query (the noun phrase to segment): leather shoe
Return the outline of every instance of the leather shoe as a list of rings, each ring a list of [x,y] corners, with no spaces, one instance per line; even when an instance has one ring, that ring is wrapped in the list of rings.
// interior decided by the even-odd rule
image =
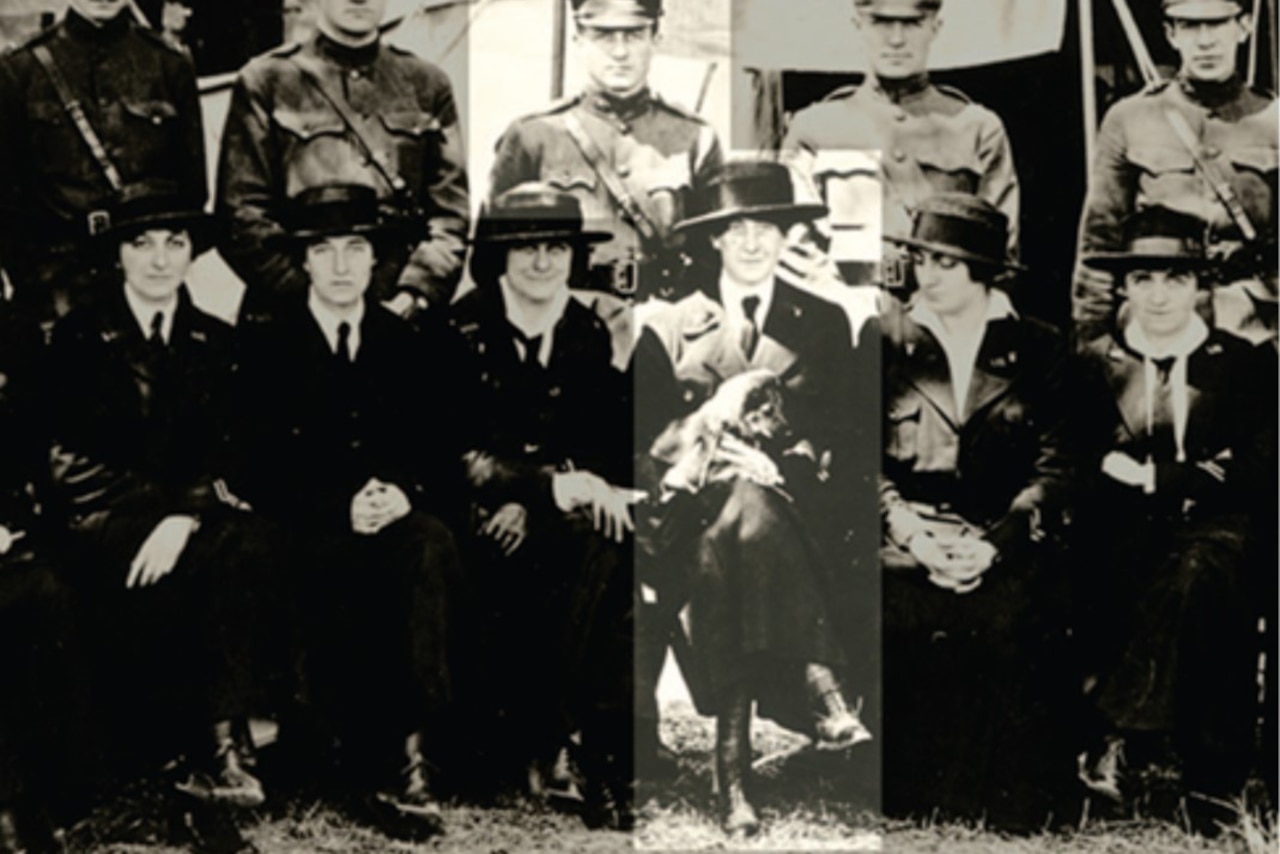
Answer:
[[[261,782],[245,768],[240,748],[236,743],[233,726],[229,720],[216,723],[212,731],[215,749],[211,771],[192,771],[185,780],[175,784],[177,790],[203,801],[215,802],[238,807],[257,807],[265,803],[265,793]]]
[[[23,854],[24,849],[18,835],[16,817],[13,811],[7,808],[0,808],[0,854]]]
[[[375,800],[383,815],[385,828],[391,835],[417,838],[443,833],[443,813],[439,802],[431,790],[429,764],[421,754],[421,736],[416,733],[406,738],[406,756],[408,763],[401,773],[401,783],[397,789],[375,793]]]

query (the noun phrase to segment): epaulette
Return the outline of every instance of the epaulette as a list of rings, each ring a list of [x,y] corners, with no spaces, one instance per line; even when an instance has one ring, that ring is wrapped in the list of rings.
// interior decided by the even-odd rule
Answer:
[[[857,84],[848,84],[836,88],[821,99],[822,102],[839,100],[853,96],[859,88]]]
[[[1146,84],[1140,91],[1139,94],[1146,95],[1152,95],[1160,93],[1169,87],[1174,81],[1171,79],[1159,79]]]
[[[1251,85],[1246,88],[1252,93],[1268,100],[1275,100],[1277,97],[1276,91],[1255,85]]]
[[[383,41],[382,43],[387,49],[400,54],[417,57],[420,55],[410,49],[398,44]]]
[[[0,55],[6,55],[32,47],[40,43],[53,37],[57,29],[56,23],[12,45],[2,52]]]
[[[683,118],[700,123],[706,122],[702,117],[692,110],[681,105],[673,103],[662,98],[657,92],[653,92],[651,97],[654,104],[663,107],[669,111]]]
[[[164,39],[161,34],[149,27],[141,26],[134,26],[133,30],[146,40],[154,45],[162,47],[169,51],[182,56],[182,52]]]
[[[269,50],[260,55],[266,57],[271,57],[286,58],[293,55],[302,49],[303,46],[301,42],[291,41]]]
[[[972,99],[964,92],[954,87],[940,84],[933,84],[936,89],[941,92],[959,99],[965,103],[973,103]]]
[[[520,120],[530,119],[557,114],[564,112],[581,102],[583,96],[580,94],[560,98],[547,107],[543,109],[522,116]]]

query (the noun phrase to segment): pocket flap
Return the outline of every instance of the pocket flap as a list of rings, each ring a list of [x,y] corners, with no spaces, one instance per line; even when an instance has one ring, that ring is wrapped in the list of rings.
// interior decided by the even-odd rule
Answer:
[[[125,100],[121,102],[125,110],[135,116],[158,124],[163,121],[177,117],[177,109],[171,102],[160,100]]]
[[[1227,156],[1235,166],[1241,167],[1265,174],[1271,172],[1275,172],[1280,164],[1280,154],[1275,147],[1265,146],[1248,146],[1227,152]]]
[[[970,149],[957,146],[932,149],[924,149],[914,153],[915,159],[922,165],[943,172],[956,172],[967,171],[977,175],[981,174],[981,165],[975,152]]]
[[[594,170],[585,167],[580,169],[568,168],[549,169],[544,176],[545,182],[558,189],[568,192],[572,191],[575,187],[594,191],[597,185],[598,177]]]
[[[383,114],[379,117],[389,131],[416,137],[441,131],[441,124],[438,118],[434,115],[420,111],[397,111]]]
[[[305,140],[322,134],[343,135],[345,128],[340,118],[330,113],[322,112],[305,112],[277,109],[271,114],[275,123],[290,133]]]
[[[1163,146],[1139,146],[1130,150],[1129,159],[1144,170],[1154,174],[1182,171],[1192,171],[1195,165],[1190,152],[1183,147]]]
[[[843,178],[858,174],[874,176],[879,173],[880,161],[878,154],[873,151],[849,150],[845,151],[818,151],[815,157],[813,171],[816,178]]]

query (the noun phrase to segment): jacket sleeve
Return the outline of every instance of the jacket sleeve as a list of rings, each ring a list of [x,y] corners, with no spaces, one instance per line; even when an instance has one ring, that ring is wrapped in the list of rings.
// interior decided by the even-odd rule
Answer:
[[[428,238],[412,252],[397,286],[422,294],[434,306],[446,306],[451,302],[461,277],[470,217],[468,182],[465,161],[465,145],[451,85],[442,77],[436,97],[435,114],[439,117],[442,127],[440,142],[432,153],[434,163],[429,164],[421,203],[427,216]]]
[[[191,60],[184,56],[175,56],[171,82],[175,104],[181,125],[182,155],[185,159],[180,179],[184,195],[200,208],[204,208],[209,196],[209,189],[206,163],[205,136],[202,111],[194,66]]]
[[[497,142],[495,149],[495,157],[491,168],[488,195],[489,203],[507,190],[524,182],[538,180],[540,176],[539,152],[534,150],[529,133],[523,122],[517,122],[510,125]]]
[[[233,87],[220,148],[216,212],[223,224],[226,238],[219,251],[250,291],[262,289],[278,295],[303,293],[307,286],[307,278],[277,240],[285,231],[279,219],[278,200],[284,180],[281,167],[281,152],[270,121],[270,106],[243,71]]]
[[[1087,341],[1103,333],[1114,304],[1111,275],[1087,268],[1082,259],[1090,252],[1114,250],[1119,247],[1123,220],[1134,208],[1137,176],[1134,165],[1128,160],[1123,117],[1113,108],[1105,118],[1100,129],[1078,236],[1075,268],[1072,291],[1072,315],[1078,340]]]
[[[1015,163],[1007,133],[1000,119],[993,114],[980,130],[978,141],[978,155],[983,168],[977,195],[991,203],[1008,217],[1009,231],[1007,249],[1012,257],[1017,258],[1019,254],[1019,239],[1020,191]]]

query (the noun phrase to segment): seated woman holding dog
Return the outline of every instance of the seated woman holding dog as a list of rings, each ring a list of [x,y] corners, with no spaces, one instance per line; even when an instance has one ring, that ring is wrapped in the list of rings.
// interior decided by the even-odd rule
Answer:
[[[883,457],[880,498],[883,517],[884,791],[886,810],[892,814],[979,816],[1008,828],[1043,821],[1053,779],[1070,779],[1070,756],[1047,757],[1037,745],[1063,741],[1049,727],[1047,686],[1038,683],[1037,672],[1052,672],[1055,634],[1053,574],[1044,548],[1061,518],[1069,472],[1061,437],[1065,351],[1059,335],[1049,326],[1019,315],[996,279],[1016,266],[1006,261],[1008,219],[990,204],[966,193],[933,196],[920,207],[911,236],[892,240],[909,249],[916,289],[908,305],[883,315]]]
[[[470,346],[470,364],[455,366],[477,382],[468,399],[476,430],[466,459],[471,487],[472,537],[464,538],[485,623],[476,639],[479,684],[473,687],[483,716],[498,715],[505,724],[484,725],[492,758],[523,774],[528,766],[538,789],[574,730],[582,734],[575,758],[586,778],[587,822],[623,828],[631,823],[631,640],[630,489],[632,448],[630,377],[613,367],[611,336],[603,321],[569,293],[585,282],[590,245],[609,235],[585,230],[578,199],[544,184],[525,183],[504,192],[481,214],[469,268],[477,287],[451,307],[451,320]]]
[[[1275,538],[1276,358],[1270,342],[1257,346],[1207,325],[1195,308],[1214,272],[1205,254],[1203,221],[1182,213],[1152,206],[1129,218],[1123,251],[1085,256],[1085,264],[1113,275],[1123,300],[1111,331],[1082,347],[1081,356],[1092,395],[1087,400],[1089,455],[1083,470],[1091,479],[1091,501],[1078,515],[1092,553],[1081,562],[1080,632],[1089,650],[1090,698],[1104,725],[1091,752],[1081,757],[1081,777],[1092,790],[1118,801],[1140,794],[1132,785],[1139,776],[1165,781],[1179,798],[1189,789],[1221,799],[1238,796],[1248,773],[1255,725],[1257,643],[1251,549]],[[1210,802],[1191,798],[1193,818]],[[1257,568],[1275,573],[1274,560]]]
[[[758,831],[759,819],[743,788],[750,769],[750,729],[753,700],[761,713],[830,747],[846,747],[871,737],[842,697],[838,676],[849,663],[832,595],[845,582],[837,577],[839,536],[825,536],[824,521],[851,517],[848,472],[858,405],[853,388],[858,371],[843,310],[781,282],[774,276],[788,226],[820,215],[822,206],[795,204],[787,167],[769,162],[731,162],[712,178],[704,197],[693,200],[692,214],[677,226],[692,247],[710,248],[714,269],[701,280],[701,289],[673,304],[654,305],[636,351],[637,417],[666,424],[641,465],[653,464],[653,512],[640,520],[645,567],[640,573],[664,601],[688,605],[689,652],[680,663],[700,713],[716,716],[716,770],[723,828],[734,837]],[[869,526],[875,526],[874,503],[868,500]]]

